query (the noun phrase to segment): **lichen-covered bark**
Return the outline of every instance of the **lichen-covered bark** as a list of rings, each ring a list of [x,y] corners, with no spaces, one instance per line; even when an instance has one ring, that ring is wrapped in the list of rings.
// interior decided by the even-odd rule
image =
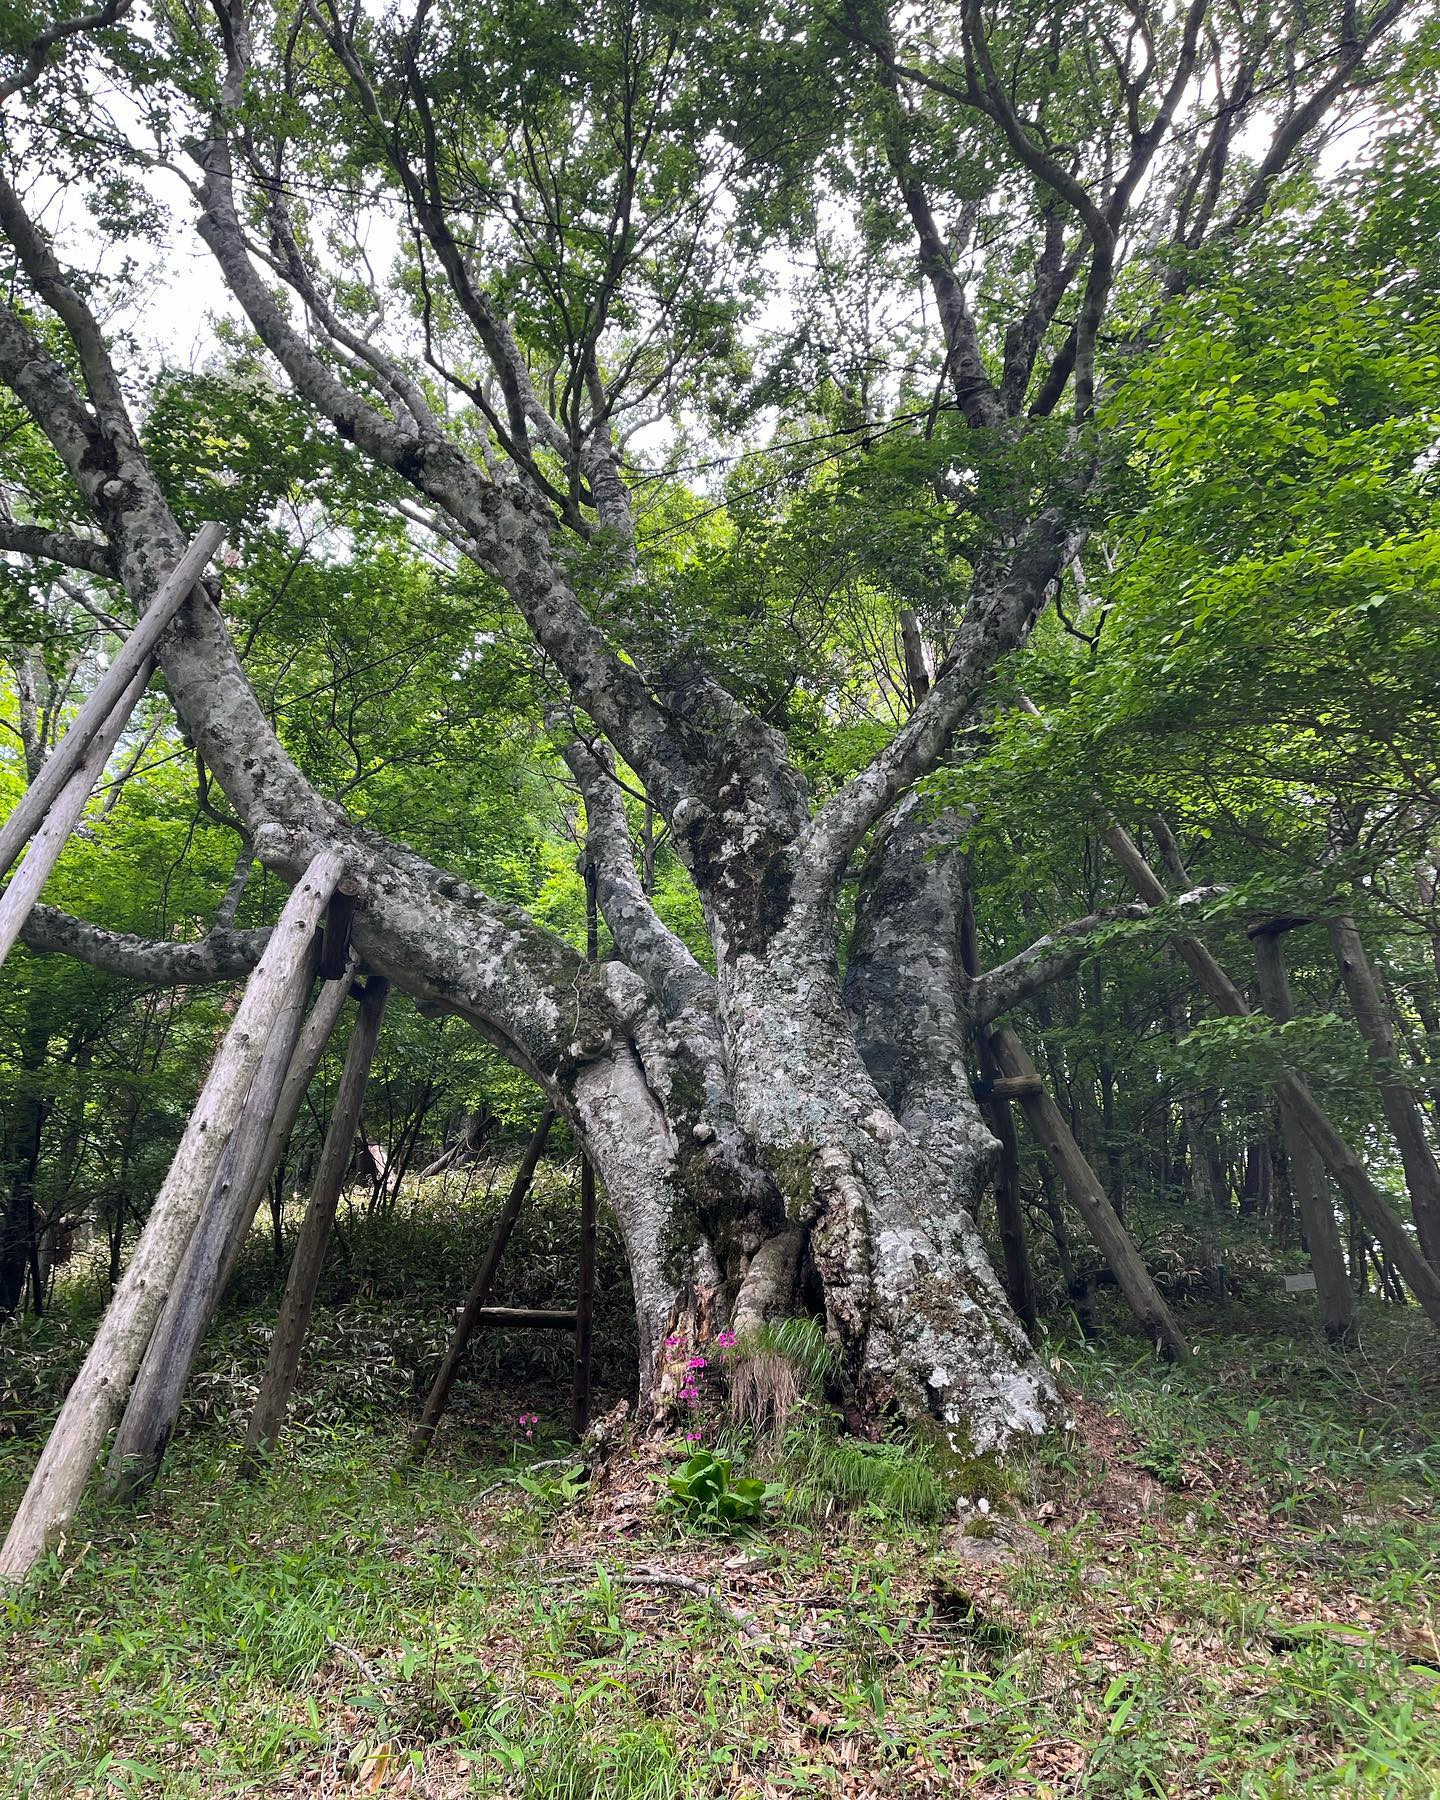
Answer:
[[[797,913],[760,956],[740,955],[720,971],[738,1117],[760,1160],[782,1188],[793,1222],[809,1229],[811,1255],[824,1286],[827,1322],[867,1403],[930,1416],[983,1451],[1045,1430],[1057,1414],[1057,1391],[1008,1307],[969,1212],[988,1171],[994,1148],[959,1070],[961,1102],[944,1118],[923,1111],[898,1119],[867,1070],[840,989],[835,953],[826,922]]]

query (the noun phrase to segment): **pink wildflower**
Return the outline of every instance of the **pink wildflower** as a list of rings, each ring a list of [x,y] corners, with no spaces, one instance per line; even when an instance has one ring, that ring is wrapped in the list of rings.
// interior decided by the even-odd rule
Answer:
[[[737,1342],[736,1334],[729,1330],[724,1330],[717,1335],[716,1342],[717,1347],[727,1349],[735,1346]]]
[[[702,1356],[693,1356],[687,1360],[686,1368],[693,1370],[704,1369],[707,1365],[707,1359]]]
[[[680,1338],[674,1334],[665,1338],[665,1344],[667,1348],[675,1348],[679,1346],[680,1342]]]

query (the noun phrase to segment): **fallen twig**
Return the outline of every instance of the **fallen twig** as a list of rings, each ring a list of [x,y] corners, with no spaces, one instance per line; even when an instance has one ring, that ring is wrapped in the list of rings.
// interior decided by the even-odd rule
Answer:
[[[657,1569],[647,1565],[639,1565],[619,1573],[618,1579],[625,1585],[673,1588],[710,1601],[728,1615],[739,1629],[753,1641],[770,1647],[770,1641],[749,1613],[727,1601],[718,1589],[671,1571]]]

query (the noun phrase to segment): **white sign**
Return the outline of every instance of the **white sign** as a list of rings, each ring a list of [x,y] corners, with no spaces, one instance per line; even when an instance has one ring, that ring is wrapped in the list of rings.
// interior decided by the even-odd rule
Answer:
[[[1289,1293],[1297,1293],[1313,1291],[1317,1288],[1316,1278],[1313,1273],[1303,1274],[1285,1275],[1284,1280],[1285,1289]]]

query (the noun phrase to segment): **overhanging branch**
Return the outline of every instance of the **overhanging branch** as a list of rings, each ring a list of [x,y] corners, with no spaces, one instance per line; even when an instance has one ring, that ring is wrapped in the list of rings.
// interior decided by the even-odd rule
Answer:
[[[0,520],[0,550],[12,552],[33,560],[53,562],[100,577],[111,578],[115,573],[115,560],[112,548],[96,539],[86,538],[36,525]]]
[[[1146,936],[1154,933],[1155,909],[1149,905],[1132,903],[1104,909],[1067,923],[1040,938],[1016,956],[966,983],[966,1009],[976,1024],[986,1024],[1071,973],[1109,941],[1132,941],[1135,934],[1114,929],[1128,922],[1148,921]],[[1219,897],[1225,891],[1221,886],[1200,887],[1169,902],[1167,910],[1194,910]]]
[[[181,943],[147,939],[95,925],[48,906],[34,907],[20,933],[20,942],[37,953],[67,955],[122,978],[165,988],[232,980],[248,974],[258,961],[270,934],[268,927],[249,930],[216,928],[195,942]]]

